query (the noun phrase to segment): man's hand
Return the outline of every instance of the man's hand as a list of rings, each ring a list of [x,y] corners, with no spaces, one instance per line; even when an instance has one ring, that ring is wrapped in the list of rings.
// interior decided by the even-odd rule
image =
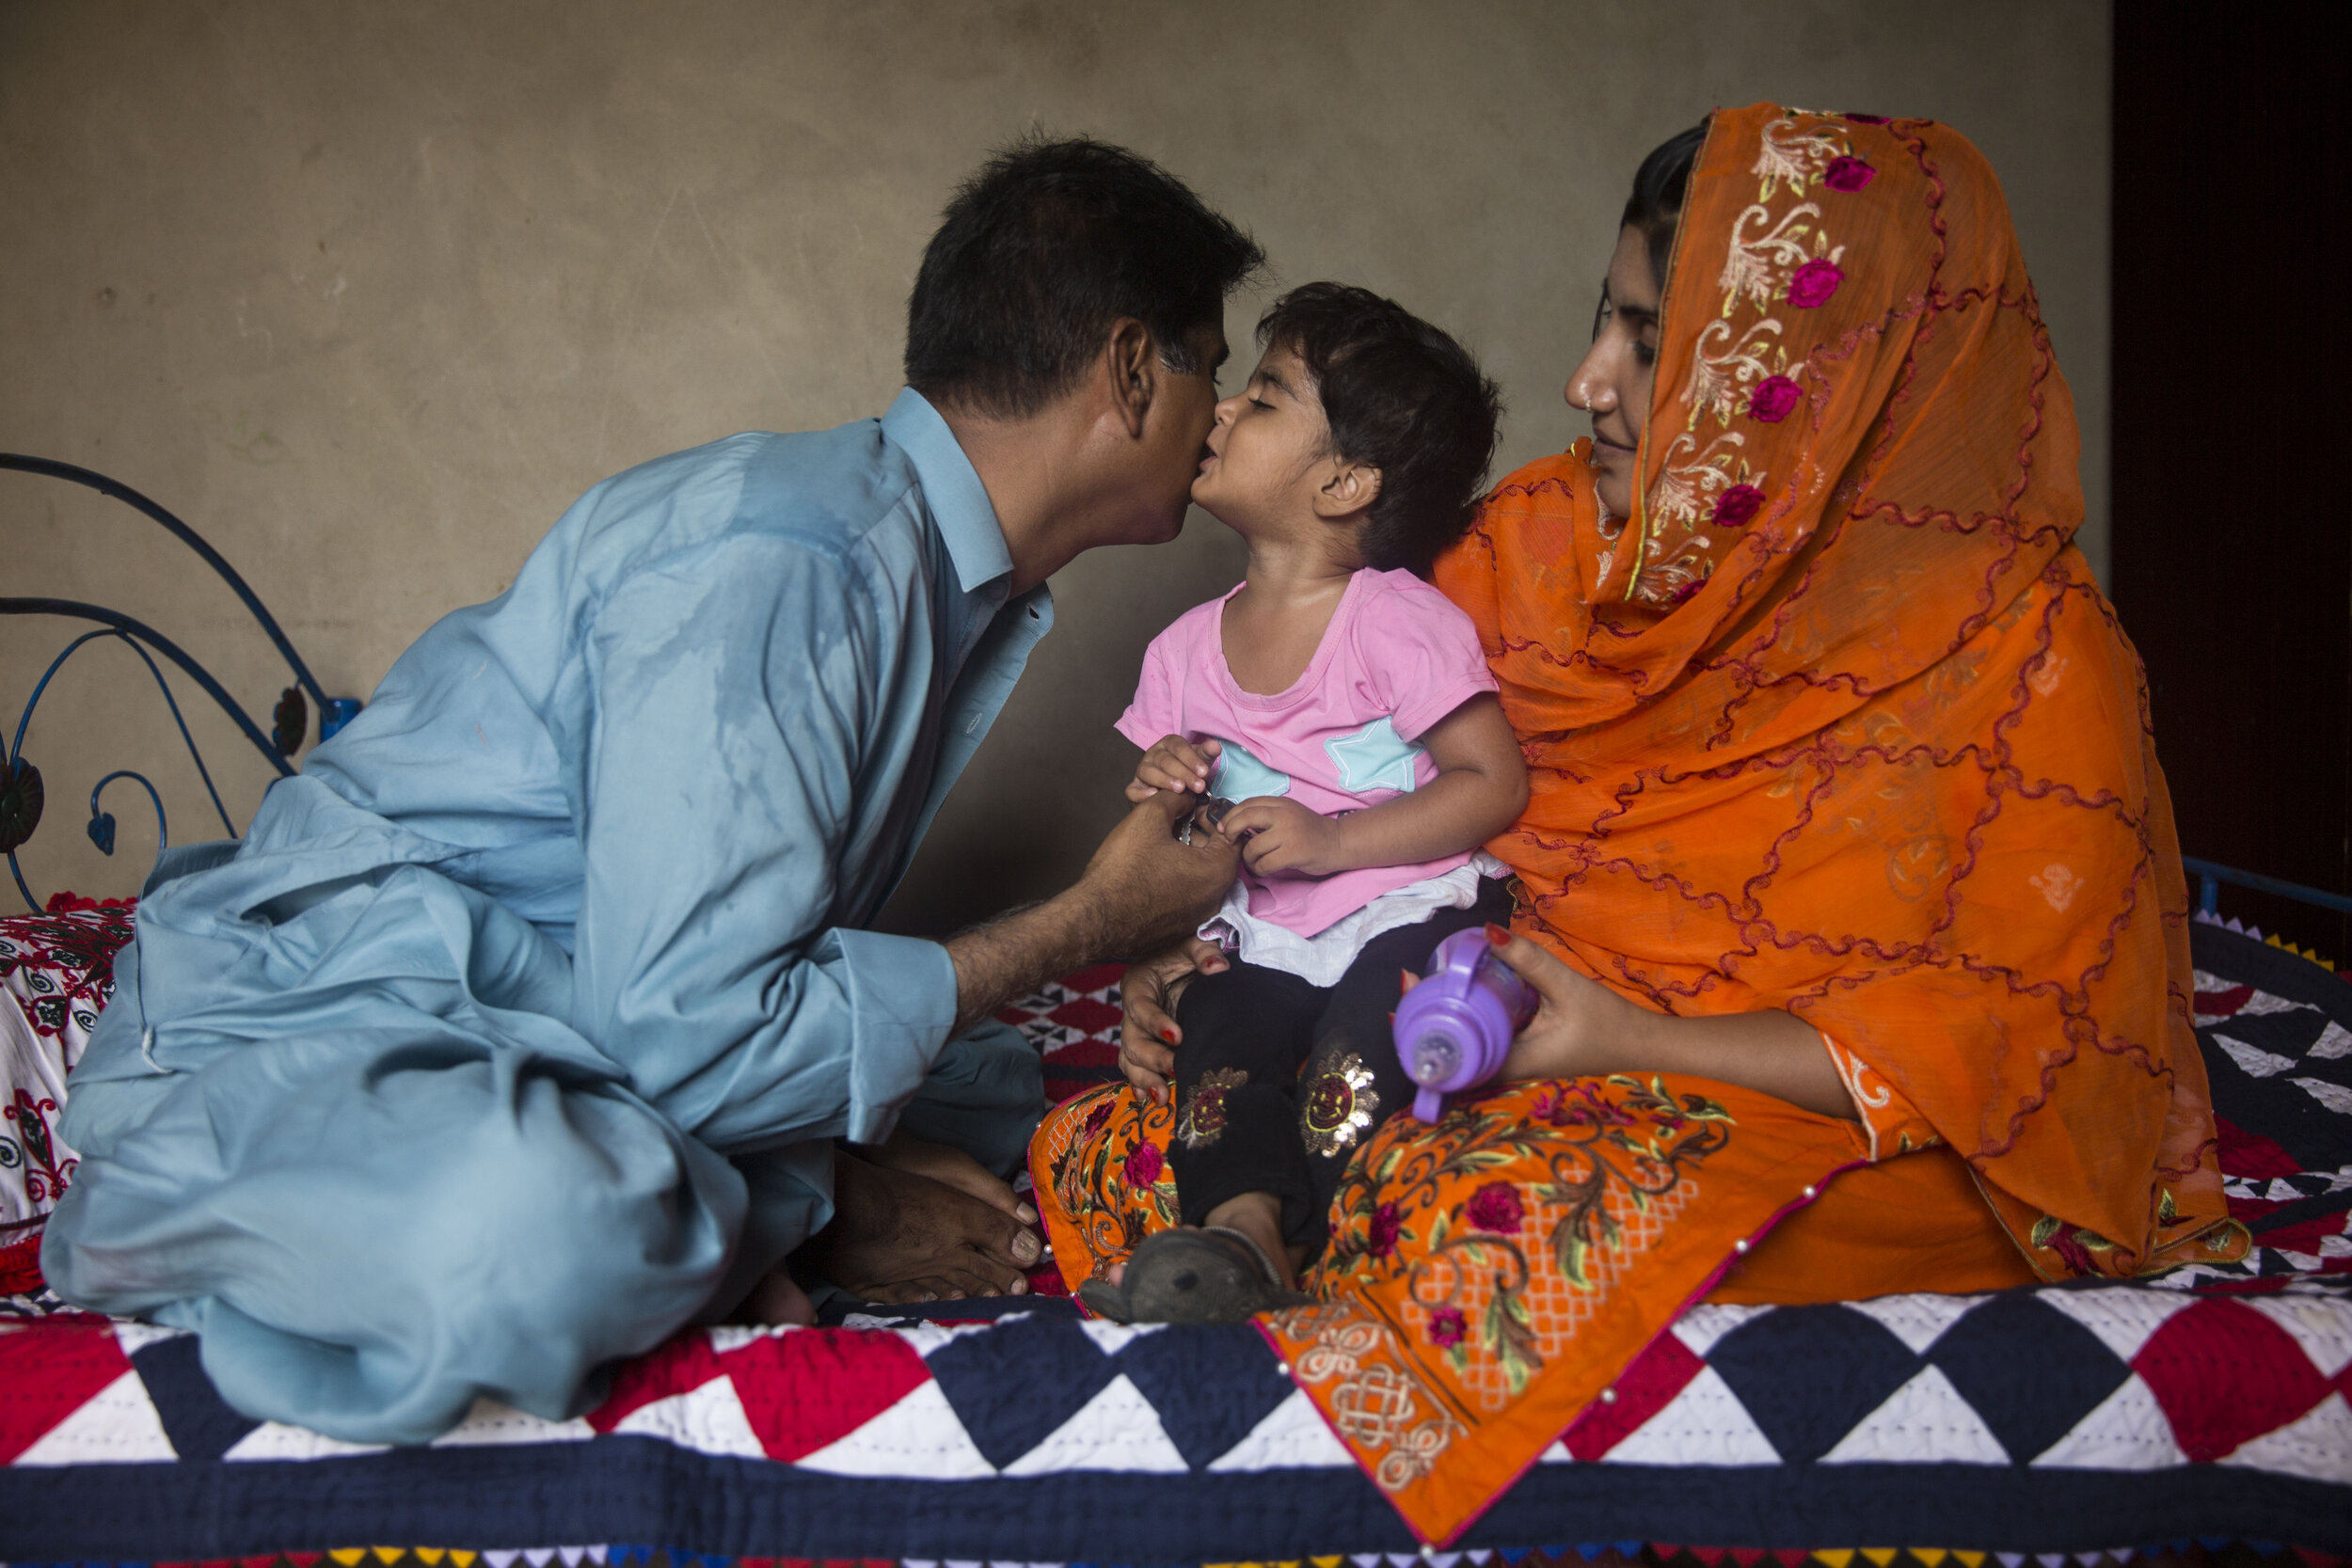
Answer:
[[[1343,832],[1338,821],[1282,797],[1257,797],[1240,803],[1225,816],[1218,828],[1219,835],[1239,847],[1242,859],[1251,872],[1263,876],[1284,873],[1320,877],[1351,867],[1343,857]]]
[[[1179,998],[1194,974],[1212,974],[1228,969],[1229,961],[1218,947],[1197,937],[1188,937],[1131,965],[1121,981],[1122,1018],[1120,1060],[1122,1072],[1140,1095],[1164,1103],[1169,1097],[1174,1067],[1173,1050],[1182,1042],[1182,1032],[1173,1016]]]
[[[1159,792],[1206,794],[1213,766],[1222,748],[1214,738],[1196,745],[1180,736],[1168,735],[1153,745],[1144,755],[1124,795],[1132,802],[1139,802]]]
[[[1110,958],[1149,951],[1192,930],[1218,907],[1236,874],[1238,855],[1231,842],[1215,833],[1196,830],[1188,845],[1177,842],[1174,829],[1200,802],[1190,794],[1162,790],[1135,806],[1103,841],[1077,883],[1054,898],[953,938],[946,944],[958,985],[958,1016],[952,1031],[960,1032],[1042,981]]]
[[[1099,932],[1098,957],[1145,952],[1192,930],[1218,908],[1238,872],[1235,844],[1222,834],[1195,831],[1188,845],[1176,839],[1177,825],[1198,808],[1200,801],[1183,793],[1163,791],[1137,804],[1104,840],[1068,896],[1084,901],[1092,911]]]

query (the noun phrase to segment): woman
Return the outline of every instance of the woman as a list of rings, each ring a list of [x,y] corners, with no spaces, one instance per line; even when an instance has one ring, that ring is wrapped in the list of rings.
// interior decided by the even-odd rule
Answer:
[[[1534,780],[1529,811],[1491,849],[1518,874],[1517,931],[1494,934],[1545,998],[1494,1092],[1458,1101],[1436,1127],[1399,1117],[1372,1138],[1341,1190],[1312,1305],[1270,1319],[1269,1334],[1358,1458],[1424,1536],[1450,1539],[1695,1299],[1795,1302],[2143,1273],[2244,1249],[2224,1213],[2207,1090],[2191,1027],[2185,891],[2137,661],[2070,536],[2080,520],[2076,428],[1994,177],[1969,143],[1940,125],[1757,106],[1719,113],[1644,165],[1611,267],[1596,342],[1566,391],[1594,420],[1594,439],[1510,477],[1437,580],[1476,620]],[[1107,1266],[1160,1212],[1152,1186],[1170,1114],[1111,1095],[1057,1112],[1031,1152],[1066,1271]],[[1130,976],[1130,1053],[1146,1054],[1184,955]]]

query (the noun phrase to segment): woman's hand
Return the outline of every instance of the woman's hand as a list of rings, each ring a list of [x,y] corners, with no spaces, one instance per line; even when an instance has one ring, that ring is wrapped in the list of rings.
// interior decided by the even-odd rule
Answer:
[[[1506,1080],[1584,1076],[1623,1069],[1622,1053],[1609,1050],[1612,1040],[1627,1044],[1651,1015],[1566,965],[1535,942],[1501,926],[1488,925],[1486,932],[1500,957],[1535,990],[1541,1002],[1534,1019],[1518,1035],[1500,1075]]]
[[[1131,802],[1139,802],[1163,790],[1178,793],[1206,794],[1213,767],[1221,751],[1220,743],[1211,738],[1196,745],[1182,736],[1170,734],[1148,749],[1124,794]]]
[[[1174,1067],[1173,1049],[1181,1043],[1182,1032],[1173,1016],[1177,1002],[1194,974],[1214,974],[1229,968],[1229,961],[1216,945],[1193,936],[1131,965],[1120,982],[1122,1015],[1120,1059],[1122,1073],[1140,1095],[1163,1103],[1168,1100]]]
[[[1240,847],[1243,863],[1249,871],[1263,876],[1284,873],[1306,876],[1326,876],[1353,866],[1343,855],[1343,836],[1338,821],[1282,797],[1257,797],[1241,802],[1224,816],[1217,829],[1222,838]]]
[[[1858,1113],[1819,1030],[1779,1008],[1690,1018],[1651,1011],[1573,970],[1533,941],[1494,925],[1486,928],[1501,958],[1526,980],[1541,998],[1537,1015],[1515,1040],[1500,1074],[1505,1080],[1594,1076],[1613,1073],[1672,1073],[1707,1078],[1767,1094],[1821,1115],[1852,1120]]]

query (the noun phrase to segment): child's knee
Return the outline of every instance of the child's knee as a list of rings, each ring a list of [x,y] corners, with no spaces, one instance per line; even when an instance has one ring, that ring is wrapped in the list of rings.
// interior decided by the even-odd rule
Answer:
[[[1182,1039],[1175,1052],[1179,1081],[1188,1084],[1212,1068],[1243,1067],[1259,1073],[1295,1067],[1295,1042],[1299,1032],[1286,1000],[1263,974],[1238,965],[1222,973],[1196,977],[1180,999],[1177,1015]]]

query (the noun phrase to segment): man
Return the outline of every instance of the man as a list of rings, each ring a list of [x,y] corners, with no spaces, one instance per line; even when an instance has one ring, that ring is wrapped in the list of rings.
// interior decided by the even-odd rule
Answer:
[[[1039,1250],[997,1174],[898,1129],[899,1111],[1009,1168],[1038,1112],[1037,1066],[1002,1034],[965,1034],[1039,979],[1162,940],[1206,914],[1234,875],[1231,848],[1173,838],[1174,799],[1137,807],[1064,895],[942,944],[865,931],[1051,621],[1045,578],[1087,547],[1174,538],[1212,418],[1225,295],[1263,261],[1257,246],[1161,169],[1119,149],[1083,141],[1020,145],[961,190],[928,249],[910,302],[906,390],[883,418],[804,436],[739,436],[600,483],[564,516],[500,599],[444,618],[399,660],[365,713],[266,797],[245,842],[173,852],[157,866],[64,1123],[84,1162],[43,1244],[47,1277],[73,1302],[197,1330],[211,1377],[236,1408],[357,1441],[427,1441],[484,1396],[558,1418],[594,1399],[594,1371],[698,1317],[807,1321],[787,1253],[857,1292],[889,1299],[1015,1289]]]

